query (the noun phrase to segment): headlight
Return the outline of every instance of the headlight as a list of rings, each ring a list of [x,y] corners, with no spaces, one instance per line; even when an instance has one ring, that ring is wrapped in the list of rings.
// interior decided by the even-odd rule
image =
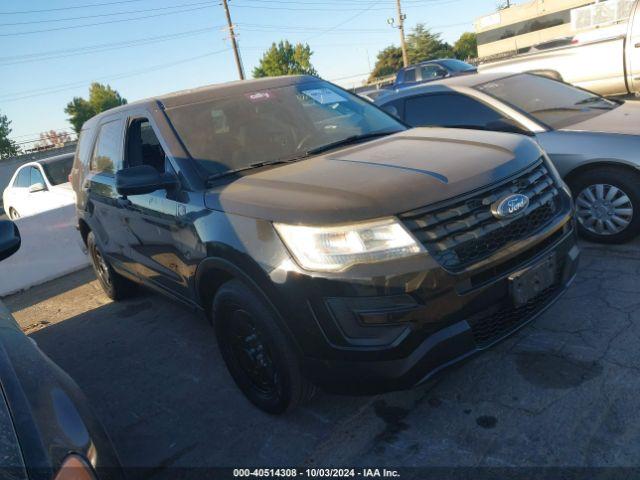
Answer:
[[[312,271],[341,271],[355,264],[370,263],[404,257],[422,252],[423,248],[413,237],[402,224],[392,217],[384,220],[340,226],[323,227],[290,225],[278,223],[274,223],[276,230],[300,266],[304,269]]]

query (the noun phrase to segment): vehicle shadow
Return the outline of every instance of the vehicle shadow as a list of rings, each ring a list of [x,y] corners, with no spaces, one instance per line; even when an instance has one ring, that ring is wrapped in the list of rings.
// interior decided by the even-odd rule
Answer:
[[[144,290],[134,299],[118,303],[109,303],[32,333],[31,338],[78,383],[110,435],[125,467],[146,467],[138,472],[138,478],[174,478],[172,468],[188,467],[300,465],[308,461],[316,447],[340,419],[355,413],[373,397],[336,397],[320,394],[311,407],[303,407],[286,416],[274,417],[263,413],[251,405],[235,386],[219,354],[212,329],[202,315]],[[196,479],[202,472],[193,471]]]

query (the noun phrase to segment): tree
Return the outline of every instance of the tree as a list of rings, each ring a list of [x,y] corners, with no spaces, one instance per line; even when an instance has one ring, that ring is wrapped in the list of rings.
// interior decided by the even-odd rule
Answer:
[[[417,24],[411,33],[407,36],[407,43],[409,62],[413,64],[428,60],[439,58],[448,58],[453,56],[453,52],[452,48],[448,43],[443,41],[440,33],[433,33],[422,24]]]
[[[446,42],[442,40],[440,33],[433,33],[422,24],[418,24],[407,37],[407,48],[410,65],[424,61],[439,58],[448,58],[454,55],[452,47]],[[389,46],[382,50],[377,57],[376,63],[369,79],[369,81],[395,73],[403,67],[401,47]]]
[[[477,37],[475,33],[471,32],[463,32],[452,48],[456,57],[461,60],[465,60],[473,58],[477,58],[478,53],[477,50]]]
[[[19,149],[15,142],[8,137],[12,131],[11,127],[10,129],[11,122],[6,115],[0,114],[0,159],[7,158],[19,154]]]
[[[294,46],[290,42],[285,40],[278,43],[273,43],[271,47],[265,52],[258,66],[254,68],[253,73],[254,78],[273,76],[305,74],[312,75],[317,75],[316,71],[312,65],[310,59],[313,53],[307,44],[298,43]]]
[[[402,68],[403,64],[401,47],[389,46],[378,53],[375,65],[369,79],[371,81],[375,79],[387,76],[395,73]]]
[[[89,119],[97,114],[107,110],[127,103],[127,100],[109,86],[95,82],[91,84],[89,91],[89,99],[87,100],[81,97],[74,97],[72,101],[68,103],[65,109],[65,113],[70,116],[69,121],[72,125],[75,132],[79,133],[84,123]]]
[[[45,132],[40,133],[40,141],[36,145],[36,147],[41,148],[57,147],[62,146],[71,140],[69,133],[62,131],[58,132],[54,130],[50,130]]]

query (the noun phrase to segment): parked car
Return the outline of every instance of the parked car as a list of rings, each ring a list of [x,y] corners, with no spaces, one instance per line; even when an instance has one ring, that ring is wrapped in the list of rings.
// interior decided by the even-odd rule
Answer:
[[[306,75],[237,82],[171,94],[130,104],[97,115],[83,126],[71,178],[77,194],[78,226],[100,283],[109,297],[117,300],[131,293],[131,282],[142,283],[210,315],[222,355],[237,385],[255,405],[270,413],[281,413],[310,397],[315,385],[334,392],[367,393],[411,387],[456,361],[487,348],[535,317],[561,294],[574,277],[578,259],[571,198],[568,189],[536,143],[520,135],[447,129],[406,129],[399,121],[367,102],[327,82]]]
[[[533,137],[547,153],[572,190],[577,206],[579,229],[583,236],[594,241],[609,243],[626,242],[640,233],[640,102],[608,100],[596,94],[551,79],[529,74],[477,74],[476,76],[444,80],[398,92],[378,99],[375,103],[412,126],[438,126],[500,131],[518,132]]]
[[[24,335],[17,323],[5,306],[0,301],[0,470],[2,477],[19,480],[78,480],[113,480],[122,478],[122,473],[117,456],[104,430],[88,406],[85,398],[74,381],[41,351],[33,340]],[[19,250],[21,241],[18,227],[12,221],[2,220],[0,224],[0,261]]]
[[[457,59],[447,58],[427,61],[401,69],[396,75],[396,78],[392,88],[398,89],[443,78],[452,77],[477,73],[477,67]]]
[[[539,46],[526,53],[496,60],[481,61],[479,68],[480,73],[492,73],[523,72],[539,70],[553,71],[565,81],[604,95],[625,95],[633,93],[640,94],[640,1],[636,1],[630,10],[630,15],[627,21],[605,25],[579,32],[571,38],[561,38]]]
[[[70,153],[27,163],[16,170],[3,194],[3,206],[10,219],[16,219],[22,216],[29,216],[66,205],[72,205],[75,201],[75,197],[69,181],[69,177],[73,162],[74,154]]]

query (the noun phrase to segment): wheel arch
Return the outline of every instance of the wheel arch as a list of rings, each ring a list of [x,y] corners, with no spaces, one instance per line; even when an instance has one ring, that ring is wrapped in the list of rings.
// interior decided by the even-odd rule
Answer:
[[[275,299],[276,295],[265,272],[251,260],[242,261],[220,256],[210,256],[200,262],[196,270],[195,279],[195,287],[197,302],[203,309],[207,317],[211,322],[211,308],[215,295],[222,285],[234,279],[240,280],[258,296],[272,311],[279,325],[287,335],[295,346],[298,352],[302,351],[283,315],[283,309],[279,307],[279,302]]]
[[[565,174],[564,179],[566,183],[570,186],[573,181],[581,175],[589,171],[596,170],[600,168],[613,168],[631,173],[640,176],[640,168],[632,164],[626,163],[616,159],[596,159],[586,163],[578,165],[567,173]]]
[[[91,229],[88,224],[84,219],[80,218],[79,220],[78,218],[78,228],[82,238],[85,248],[87,245],[87,240],[88,236],[91,231]]]

